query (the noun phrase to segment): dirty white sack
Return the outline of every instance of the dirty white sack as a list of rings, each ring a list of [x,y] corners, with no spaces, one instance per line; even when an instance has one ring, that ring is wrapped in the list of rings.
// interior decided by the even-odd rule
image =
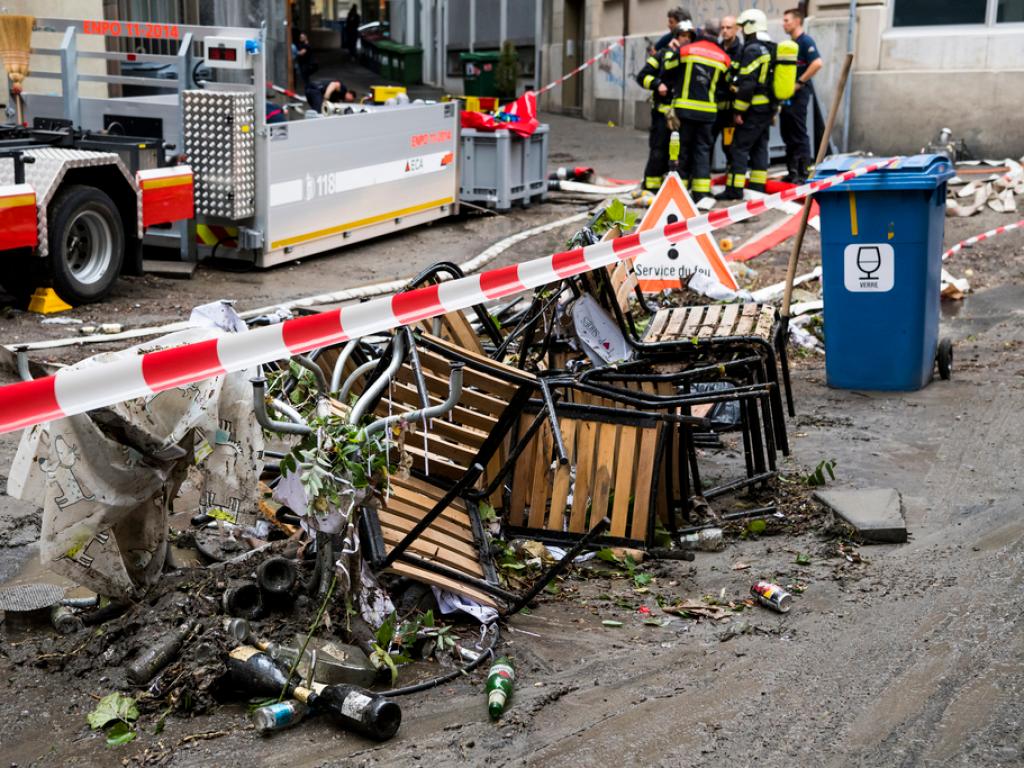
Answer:
[[[37,426],[24,433],[9,476],[8,493],[13,497],[37,503],[43,508],[40,555],[46,567],[102,595],[119,598],[136,596],[159,578],[166,557],[169,512],[191,462],[196,465],[202,476],[198,509],[184,511],[203,513],[231,523],[251,524],[257,517],[257,483],[262,464],[263,437],[254,415],[249,372],[238,372]],[[212,338],[245,326],[228,305],[195,309],[192,320],[203,326],[171,334],[125,350],[97,355],[70,367],[85,370],[105,362]]]

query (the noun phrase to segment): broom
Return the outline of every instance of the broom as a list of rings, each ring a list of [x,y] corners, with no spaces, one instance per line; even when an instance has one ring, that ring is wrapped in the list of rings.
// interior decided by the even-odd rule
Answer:
[[[21,100],[22,82],[29,73],[29,62],[31,46],[31,36],[35,17],[20,15],[0,15],[0,57],[11,82],[11,90],[16,99],[17,121],[20,126],[22,122],[22,104]]]

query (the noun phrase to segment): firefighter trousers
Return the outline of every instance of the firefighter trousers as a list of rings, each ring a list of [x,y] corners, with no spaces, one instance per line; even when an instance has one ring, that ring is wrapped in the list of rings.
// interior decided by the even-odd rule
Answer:
[[[711,153],[713,146],[713,122],[688,119],[680,116],[680,151],[679,162],[680,174],[684,180],[689,180],[691,192],[710,194]]]
[[[669,159],[668,157],[670,133],[667,126],[666,115],[656,108],[651,110],[651,124],[649,134],[649,155],[644,171],[644,188],[655,192],[660,188],[668,168]]]
[[[767,170],[770,162],[769,151],[769,136],[773,115],[771,111],[749,112],[743,115],[743,124],[736,127],[727,179],[727,186],[743,189],[746,185],[746,175],[749,169],[751,184],[762,189],[767,178]]]
[[[813,88],[809,84],[797,90],[789,101],[788,105],[783,106],[780,115],[780,133],[786,147],[787,165],[791,166],[799,162],[809,162],[813,156],[807,128],[807,116],[813,93]],[[806,175],[806,167],[801,170]]]

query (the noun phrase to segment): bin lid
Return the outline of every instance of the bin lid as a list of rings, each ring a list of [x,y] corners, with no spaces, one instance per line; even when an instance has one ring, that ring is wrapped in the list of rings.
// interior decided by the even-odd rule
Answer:
[[[815,194],[826,194],[853,191],[886,190],[931,190],[953,177],[955,173],[951,162],[946,156],[937,154],[918,154],[901,158],[895,165],[866,174]],[[820,179],[858,168],[878,160],[879,159],[847,155],[828,156],[816,169],[814,178]]]
[[[474,62],[483,62],[487,61],[494,62],[498,61],[501,53],[497,51],[478,51],[476,52],[459,52],[460,61],[465,62],[469,61]]]

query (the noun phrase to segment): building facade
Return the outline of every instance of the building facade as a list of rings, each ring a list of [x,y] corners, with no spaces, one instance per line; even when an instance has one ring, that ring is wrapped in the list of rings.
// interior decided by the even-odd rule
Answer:
[[[1024,102],[1015,95],[1024,92],[1024,0],[862,0],[854,4],[852,46],[855,56],[847,126],[841,109],[835,135],[841,145],[844,135],[850,147],[882,153],[915,152],[947,126],[978,156],[1019,157],[1024,150]],[[540,60],[540,82],[549,81],[572,69],[625,34],[627,43],[565,85],[543,96],[541,108],[645,129],[649,118],[648,94],[634,80],[646,57],[646,46],[666,31],[666,10],[677,4],[689,9],[698,23],[756,6],[768,14],[772,38],[780,40],[782,12],[799,4],[794,0],[671,0],[544,0],[542,14],[543,39]],[[806,28],[815,37],[826,65],[814,82],[824,111],[829,106],[843,59],[850,45],[851,3],[810,0]]]

